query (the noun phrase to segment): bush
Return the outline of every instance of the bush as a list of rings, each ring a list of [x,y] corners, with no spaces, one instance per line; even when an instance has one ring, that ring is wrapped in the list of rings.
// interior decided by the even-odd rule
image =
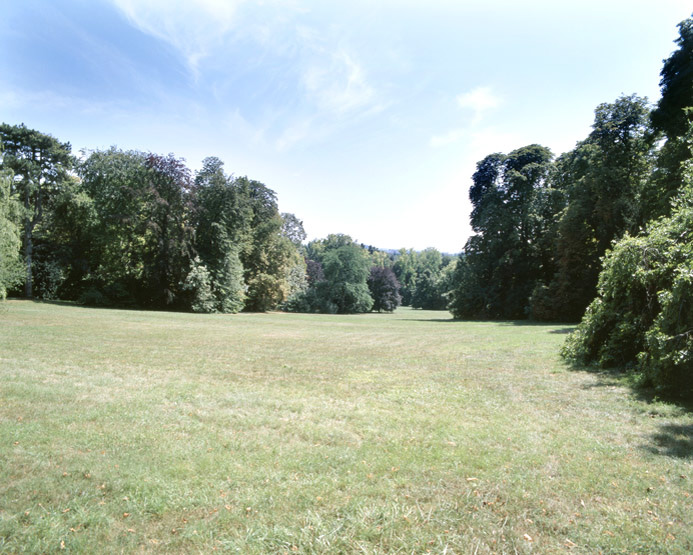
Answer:
[[[643,385],[654,386],[658,391],[693,397],[693,187],[689,187],[682,193],[674,207],[671,217],[652,222],[643,234],[636,237],[625,236],[605,257],[603,269],[599,279],[599,295],[588,308],[581,323],[565,344],[562,353],[566,359],[578,364],[596,364],[602,367],[621,367],[632,370]]]

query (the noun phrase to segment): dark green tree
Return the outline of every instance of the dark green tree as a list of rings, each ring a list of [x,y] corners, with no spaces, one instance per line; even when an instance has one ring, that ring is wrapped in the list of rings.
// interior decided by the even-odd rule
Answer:
[[[160,308],[184,308],[184,297],[181,288],[192,259],[192,229],[188,223],[190,204],[191,175],[183,162],[172,155],[164,156],[133,151],[122,151],[114,147],[108,150],[92,152],[80,167],[84,190],[93,200],[96,215],[91,234],[90,269],[91,288],[84,300],[106,304],[135,305]]]
[[[144,217],[147,223],[143,272],[143,277],[147,292],[146,305],[157,307],[181,307],[180,288],[192,258],[192,228],[188,219],[190,211],[192,176],[184,161],[171,154],[164,156],[149,153],[144,160],[148,170]]]
[[[0,143],[2,144],[0,170],[11,170],[14,175],[11,194],[17,194],[23,206],[22,238],[25,269],[25,296],[31,299],[34,295],[33,287],[34,259],[34,235],[46,212],[50,211],[52,201],[61,189],[74,163],[70,143],[62,143],[53,137],[35,130],[29,129],[24,125],[11,125],[2,123],[0,127]]]
[[[402,297],[402,304],[405,306],[411,306],[412,298],[416,288],[416,282],[418,269],[416,252],[411,249],[407,250],[402,248],[398,252],[393,265],[393,270],[401,286],[400,292]]]
[[[657,157],[655,171],[642,200],[643,221],[646,221],[669,213],[672,198],[678,194],[683,182],[683,170],[682,163],[692,157],[685,136],[693,119],[693,18],[689,18],[678,24],[679,36],[676,41],[678,47],[664,63],[660,75],[661,97],[651,116],[652,124],[656,132],[664,136],[666,140]]]
[[[367,284],[373,301],[372,309],[381,312],[392,312],[401,304],[401,297],[399,293],[400,286],[394,273],[391,268],[376,266],[372,266],[367,280]]]
[[[532,317],[545,320],[578,321],[596,294],[597,279],[601,268],[601,258],[614,240],[619,239],[625,232],[636,233],[642,222],[640,202],[642,192],[651,173],[653,144],[649,126],[649,111],[646,99],[633,95],[621,97],[611,104],[602,104],[596,108],[593,130],[588,138],[577,145],[574,150],[561,156],[556,162],[552,180],[553,187],[565,194],[567,205],[562,213],[555,233],[543,235],[555,238],[555,273],[549,282],[541,282],[532,294]]]
[[[551,221],[550,215],[561,209],[561,196],[550,188],[547,179],[551,166],[551,151],[539,145],[530,145],[516,150],[507,155],[494,153],[478,163],[470,193],[473,209],[471,217],[472,228],[477,233],[469,239],[458,264],[449,308],[456,318],[523,318],[527,316],[530,295],[536,284],[552,275],[550,244],[546,239],[546,231]]]

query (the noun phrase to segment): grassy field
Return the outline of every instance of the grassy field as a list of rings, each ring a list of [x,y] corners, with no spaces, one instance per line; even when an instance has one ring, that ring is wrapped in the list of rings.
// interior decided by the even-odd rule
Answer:
[[[568,330],[563,326],[451,321],[448,313],[399,310],[394,314],[347,316],[271,314],[203,315],[107,310],[12,301],[0,309],[0,552],[77,553],[183,552],[297,553],[693,553],[693,414],[678,406],[641,399],[615,377],[567,369],[556,354]]]

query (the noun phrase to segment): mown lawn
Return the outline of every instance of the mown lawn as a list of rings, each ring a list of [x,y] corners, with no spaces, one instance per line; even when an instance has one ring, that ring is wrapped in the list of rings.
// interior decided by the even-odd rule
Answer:
[[[452,321],[448,313],[399,310],[394,314],[343,316],[272,314],[202,315],[106,310],[12,301],[0,308],[0,552],[77,553],[183,552],[302,553],[693,553],[693,414],[678,406],[641,399],[615,377],[568,369],[557,355],[567,326]]]

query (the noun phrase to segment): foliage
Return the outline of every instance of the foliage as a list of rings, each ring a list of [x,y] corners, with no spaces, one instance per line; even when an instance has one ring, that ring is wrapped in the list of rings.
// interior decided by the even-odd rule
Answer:
[[[139,292],[144,284],[144,270],[148,251],[145,238],[148,230],[146,215],[147,194],[146,189],[147,180],[146,154],[135,151],[124,151],[112,147],[105,151],[92,151],[78,169],[85,190],[94,203],[95,215],[91,231],[91,246],[89,260],[90,272],[87,280],[89,285],[103,294],[112,304],[134,306]],[[117,299],[108,295],[106,290],[118,291]]]
[[[390,312],[394,311],[401,303],[401,297],[399,293],[400,286],[392,269],[386,267],[372,266],[368,277],[367,284],[373,300],[372,310]]]
[[[411,250],[400,249],[394,262],[393,266],[393,270],[401,286],[402,305],[411,306],[412,298],[415,290],[418,271],[417,256],[416,251]]]
[[[190,170],[186,167],[184,161],[171,154],[164,156],[149,153],[145,159],[147,182],[144,218],[147,223],[145,238],[145,255],[143,269],[144,286],[147,296],[144,302],[146,306],[165,307],[181,307],[179,287],[185,276],[185,269],[190,263],[192,247],[192,230],[188,223],[188,216],[192,178]]]
[[[433,309],[445,309],[447,304],[447,295],[452,285],[449,280],[450,264],[454,259],[449,255],[444,255],[434,248],[428,248],[422,251],[400,249],[396,254],[392,266],[394,272],[401,284],[402,304],[416,308]]]
[[[653,386],[660,390],[681,395],[693,395],[693,189],[689,186],[676,203],[671,217],[652,222],[645,232],[635,237],[627,235],[607,254],[599,281],[599,296],[592,302],[579,326],[569,338],[563,350],[563,356],[577,364],[597,364],[604,367],[612,366],[629,368],[636,373],[644,384]]]
[[[20,251],[21,242],[20,237],[21,205],[11,194],[12,173],[0,173],[0,300],[5,300],[8,290],[21,283],[23,275]]]
[[[264,311],[275,308],[289,297],[290,291],[288,280],[291,268],[300,262],[297,247],[290,238],[283,235],[284,222],[278,210],[275,192],[259,182],[243,177],[234,180],[233,185],[238,191],[244,212],[247,218],[242,224],[240,258],[243,265],[245,283],[247,287],[245,305],[245,310],[254,311]]]
[[[204,313],[211,313],[216,312],[216,300],[212,290],[212,284],[210,275],[207,269],[201,262],[198,256],[192,262],[190,271],[186,277],[183,287],[184,290],[190,292],[192,298],[190,304],[193,312]]]
[[[319,296],[325,312],[332,312],[341,314],[367,312],[372,308],[373,302],[367,284],[371,264],[365,251],[355,244],[347,244],[327,251],[323,259],[323,265],[325,280],[318,285]]]
[[[293,214],[289,213],[281,213],[282,223],[282,227],[281,234],[292,242],[296,247],[300,247],[305,240],[307,235],[303,226],[303,222]]]
[[[664,63],[660,75],[661,97],[656,108],[652,114],[652,122],[656,129],[663,132],[669,138],[685,135],[693,121],[693,113],[684,111],[693,105],[693,68],[691,61],[693,54],[693,17],[685,20],[678,24],[679,36],[675,41],[678,47]]]
[[[371,261],[368,251],[358,245],[348,235],[331,235],[324,239],[312,241],[305,247],[308,255],[306,276],[307,288],[292,295],[285,306],[286,310],[301,312],[318,312],[334,314],[362,313],[371,310],[373,302],[367,283],[371,265]]]

